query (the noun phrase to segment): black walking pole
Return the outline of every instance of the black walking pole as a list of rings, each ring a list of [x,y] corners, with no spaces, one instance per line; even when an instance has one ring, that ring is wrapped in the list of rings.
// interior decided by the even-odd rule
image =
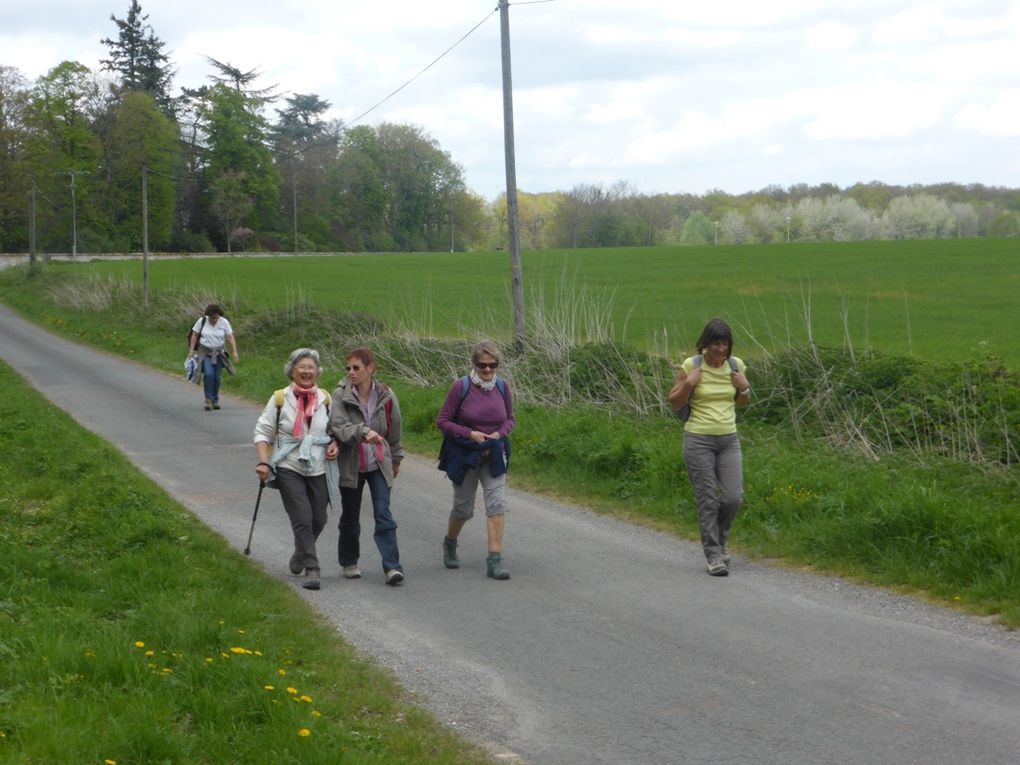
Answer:
[[[246,556],[250,555],[250,547],[262,493],[265,486],[265,482],[260,480],[260,485],[255,506],[247,544],[243,552]]]

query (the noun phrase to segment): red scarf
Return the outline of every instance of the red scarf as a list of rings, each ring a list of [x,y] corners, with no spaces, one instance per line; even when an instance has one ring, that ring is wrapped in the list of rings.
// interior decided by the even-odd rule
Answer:
[[[297,399],[297,413],[293,430],[293,438],[301,438],[305,427],[310,427],[313,414],[316,406],[317,392],[317,388],[300,388],[296,384],[291,387]]]

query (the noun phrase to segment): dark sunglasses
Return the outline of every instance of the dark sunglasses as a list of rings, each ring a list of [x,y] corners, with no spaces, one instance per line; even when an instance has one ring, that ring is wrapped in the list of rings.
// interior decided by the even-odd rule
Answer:
[[[498,362],[493,362],[489,363],[483,362],[476,362],[475,367],[481,370],[494,370],[498,368],[499,364]]]

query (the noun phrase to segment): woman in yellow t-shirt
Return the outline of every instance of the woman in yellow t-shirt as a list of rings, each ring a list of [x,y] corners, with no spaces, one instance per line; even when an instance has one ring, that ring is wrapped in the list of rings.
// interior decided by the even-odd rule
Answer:
[[[690,403],[690,417],[685,421],[683,451],[685,465],[693,487],[699,515],[700,532],[709,575],[728,576],[730,560],[725,548],[731,526],[739,510],[743,497],[741,448],[736,428],[735,408],[749,403],[750,389],[743,361],[732,356],[733,341],[731,328],[722,319],[712,319],[705,327],[697,341],[697,355],[685,359],[667,398],[675,411]]]

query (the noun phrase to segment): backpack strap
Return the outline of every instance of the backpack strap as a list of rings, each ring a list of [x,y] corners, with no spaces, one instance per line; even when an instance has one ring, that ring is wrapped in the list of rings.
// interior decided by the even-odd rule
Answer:
[[[385,401],[384,410],[385,410],[386,426],[387,430],[385,435],[388,436],[391,427],[392,417],[392,411],[393,401],[392,396]]]
[[[726,357],[732,372],[739,372],[739,370],[736,362],[731,356]]]

